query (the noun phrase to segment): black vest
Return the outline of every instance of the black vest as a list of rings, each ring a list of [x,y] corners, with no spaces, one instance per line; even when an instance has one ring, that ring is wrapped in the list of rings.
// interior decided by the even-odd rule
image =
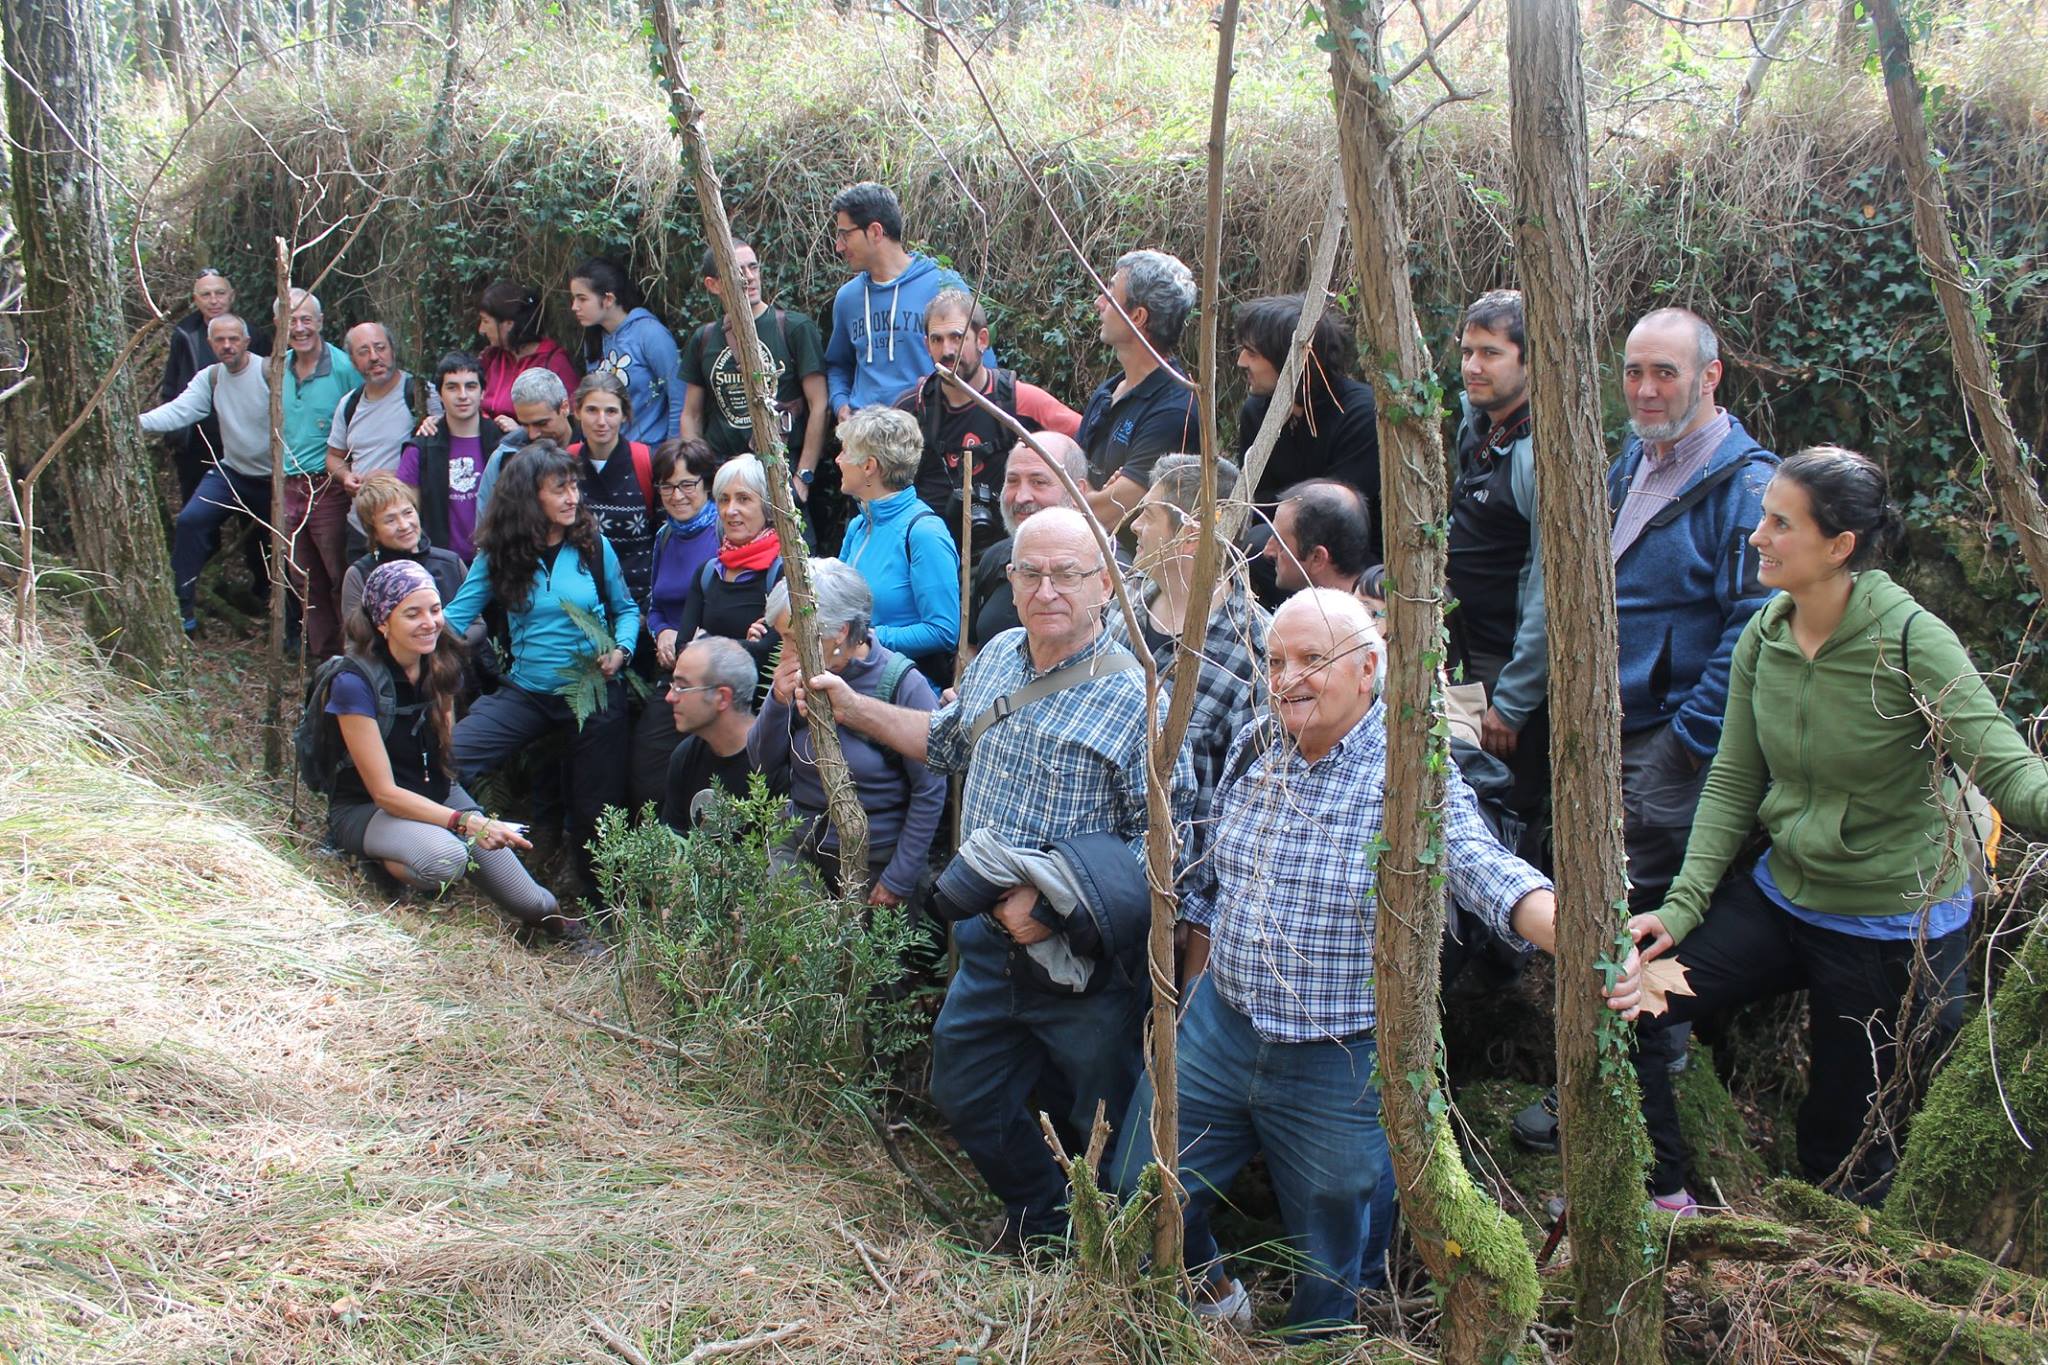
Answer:
[[[950,408],[943,391],[943,380],[935,374],[926,378],[916,391],[910,409],[923,432],[923,455],[915,481],[918,497],[943,518],[957,545],[961,535],[961,469],[972,450],[973,545],[961,547],[963,554],[978,555],[1006,534],[1002,527],[999,503],[1008,451],[1015,442],[1010,430],[976,403],[964,409]],[[996,368],[992,387],[984,396],[1006,414],[1030,430],[1038,424],[1019,418],[1016,407],[1017,375],[1011,370]]]
[[[418,483],[417,488],[422,529],[427,540],[433,544],[445,546],[451,543],[449,523],[449,463],[451,438],[445,420],[432,436],[413,436],[410,442],[419,450]]]
[[[1474,654],[1502,660],[1512,653],[1519,617],[1520,579],[1531,549],[1531,523],[1516,507],[1512,491],[1512,447],[1529,434],[1531,415],[1527,407],[1504,427],[1493,427],[1481,412],[1460,432],[1458,474],[1451,499],[1447,578],[1456,603],[1450,622],[1457,658],[1468,662]]]

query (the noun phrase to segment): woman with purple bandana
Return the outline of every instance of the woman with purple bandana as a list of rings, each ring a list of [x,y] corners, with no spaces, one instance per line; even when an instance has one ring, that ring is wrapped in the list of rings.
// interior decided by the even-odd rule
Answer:
[[[417,562],[400,558],[377,566],[364,583],[360,606],[345,622],[345,661],[328,686],[324,711],[335,718],[344,753],[330,794],[329,835],[334,846],[377,862],[397,880],[415,889],[437,894],[473,871],[477,883],[501,910],[517,921],[527,942],[561,941],[582,951],[590,942],[581,920],[562,916],[554,896],[534,881],[513,851],[531,847],[520,828],[488,817],[450,775],[454,701],[464,671],[461,646],[445,639],[441,596],[429,572]]]

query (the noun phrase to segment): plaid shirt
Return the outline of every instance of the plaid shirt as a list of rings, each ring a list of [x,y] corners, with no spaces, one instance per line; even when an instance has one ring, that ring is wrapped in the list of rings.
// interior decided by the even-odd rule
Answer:
[[[969,757],[969,737],[974,721],[999,700],[1039,675],[1030,660],[1025,629],[1014,628],[995,637],[972,662],[960,682],[958,700],[934,714],[929,729],[927,767],[944,773],[966,772],[962,801],[961,838],[985,826],[1011,846],[1034,849],[1082,833],[1114,832],[1141,855],[1146,827],[1146,754],[1151,728],[1144,723],[1145,688],[1142,675],[1131,671],[1102,677],[1037,700],[989,728]],[[1174,763],[1170,806],[1177,824],[1188,817],[1194,779],[1185,745]],[[1105,632],[1058,667],[1070,667],[1117,647]]]
[[[1181,896],[1208,893],[1215,881],[1206,851],[1213,799],[1231,744],[1240,729],[1264,709],[1267,693],[1264,662],[1270,614],[1250,598],[1240,581],[1211,616],[1196,671],[1196,694],[1186,733],[1186,749],[1193,768],[1194,794],[1190,821],[1180,827],[1179,879]],[[1177,634],[1159,639],[1152,652],[1164,686],[1177,683],[1180,675],[1180,642]],[[1157,590],[1138,574],[1126,579],[1142,614]],[[1106,617],[1106,630],[1120,643],[1130,646],[1123,613],[1112,605]]]
[[[1212,895],[1185,897],[1182,917],[1212,927],[1210,970],[1221,999],[1250,1018],[1262,1037],[1280,1043],[1354,1036],[1375,1026],[1374,955],[1376,924],[1374,846],[1382,828],[1387,755],[1383,702],[1377,704],[1318,762],[1307,765],[1290,742],[1273,743],[1247,760],[1243,750],[1275,732],[1269,721],[1245,728],[1232,748],[1216,801],[1211,855],[1216,881]],[[1497,844],[1481,820],[1472,791],[1452,765],[1446,770],[1445,859],[1450,891],[1517,947],[1529,946],[1508,927],[1513,905],[1530,891],[1550,887],[1548,880]]]

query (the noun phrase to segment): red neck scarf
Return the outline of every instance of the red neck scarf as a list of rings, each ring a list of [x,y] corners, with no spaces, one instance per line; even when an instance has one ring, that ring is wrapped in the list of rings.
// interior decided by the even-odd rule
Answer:
[[[753,540],[743,545],[722,544],[717,554],[721,564],[729,571],[765,571],[780,555],[780,543],[774,528],[769,526]]]

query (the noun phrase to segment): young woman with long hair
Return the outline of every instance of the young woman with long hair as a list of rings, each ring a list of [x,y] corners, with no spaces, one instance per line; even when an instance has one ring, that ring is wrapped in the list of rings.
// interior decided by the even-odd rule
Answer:
[[[580,377],[576,364],[561,346],[545,334],[544,302],[540,292],[524,284],[500,280],[485,289],[479,299],[478,333],[486,343],[481,355],[483,389],[482,410],[485,419],[507,433],[517,424],[509,391],[518,374],[532,368],[546,368],[559,375],[567,389],[573,390]]]

